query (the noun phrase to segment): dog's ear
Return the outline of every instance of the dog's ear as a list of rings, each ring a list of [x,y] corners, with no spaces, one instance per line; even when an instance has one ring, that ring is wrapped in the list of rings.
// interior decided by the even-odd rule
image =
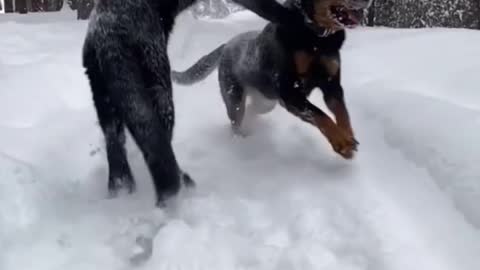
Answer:
[[[305,14],[312,20],[313,20],[314,16],[314,1],[317,1],[315,0],[298,0],[301,7]]]
[[[288,0],[285,2],[285,6],[290,9],[297,12],[299,14],[296,16],[301,16],[302,20],[301,25],[288,24],[289,27],[293,27],[297,31],[302,32],[308,35],[321,36],[326,36],[332,33],[331,29],[322,26],[315,21],[315,6],[316,2],[327,1],[329,0]]]

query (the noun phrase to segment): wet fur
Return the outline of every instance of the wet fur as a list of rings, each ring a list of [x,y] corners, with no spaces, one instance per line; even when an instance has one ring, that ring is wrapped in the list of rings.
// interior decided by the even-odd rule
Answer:
[[[233,130],[239,134],[245,112],[247,95],[252,99],[251,109],[258,113],[265,113],[271,111],[277,102],[290,112],[299,118],[319,128],[331,143],[334,149],[346,158],[351,158],[358,142],[353,138],[353,132],[344,99],[344,93],[341,83],[341,66],[340,51],[345,39],[345,30],[340,30],[326,37],[321,37],[287,26],[270,23],[261,31],[254,31],[241,34],[202,58],[190,68],[183,72],[172,71],[172,79],[179,84],[191,84],[203,79],[218,66],[220,89]],[[307,98],[317,86],[323,91],[325,101],[329,109],[335,114],[336,123],[332,121],[328,115],[309,102]],[[313,19],[319,11],[322,15],[322,9],[329,6],[317,2],[302,1],[302,7]],[[286,3],[287,7],[294,9],[299,6],[292,0]],[[324,22],[326,18],[321,18],[320,23]],[[321,26],[328,27],[328,23]]]
[[[194,3],[194,0],[98,0],[91,17],[83,48],[83,65],[90,83],[94,103],[98,118],[105,140],[109,172],[108,188],[112,196],[115,196],[120,188],[125,188],[132,193],[135,189],[135,183],[127,157],[125,147],[125,129],[128,129],[143,155],[153,181],[159,205],[164,204],[165,200],[178,192],[182,183],[193,185],[191,178],[180,169],[171,144],[175,119],[169,61],[167,53],[167,46],[176,16],[182,11]],[[265,18],[280,23],[302,23],[298,14],[291,12],[272,0],[234,0]]]

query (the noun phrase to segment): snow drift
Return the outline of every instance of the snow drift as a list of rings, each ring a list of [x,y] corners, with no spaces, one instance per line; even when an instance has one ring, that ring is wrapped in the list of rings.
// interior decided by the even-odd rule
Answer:
[[[231,137],[215,74],[195,86],[174,88],[177,117],[174,144],[180,163],[197,180],[198,188],[192,192],[182,193],[172,208],[164,211],[153,208],[154,194],[140,154],[130,139],[128,146],[129,155],[139,187],[136,194],[107,200],[105,154],[88,87],[80,62],[81,47],[87,23],[76,21],[73,13],[65,11],[57,14],[5,15],[0,16],[0,101],[0,269],[10,270],[95,269],[129,269],[129,259],[136,251],[135,239],[140,235],[156,233],[152,257],[140,269],[269,269],[402,270],[409,269],[480,270],[480,166],[480,145],[477,141],[480,136],[479,52],[480,34],[473,31],[436,29],[420,30],[360,29],[349,31],[347,43],[343,50],[343,81],[354,127],[361,145],[356,159],[350,163],[338,158],[320,133],[279,108],[272,113],[251,121],[248,127],[251,135],[244,139]],[[173,67],[181,69],[190,65],[201,56],[237,33],[262,27],[265,23],[249,12],[239,12],[222,21],[197,21],[186,15],[179,18],[169,50]],[[322,106],[320,93],[310,99]]]

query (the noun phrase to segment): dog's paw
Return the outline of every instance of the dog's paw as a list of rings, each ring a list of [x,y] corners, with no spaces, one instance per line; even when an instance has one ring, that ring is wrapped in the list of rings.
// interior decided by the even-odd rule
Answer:
[[[249,136],[249,133],[242,127],[237,126],[233,125],[231,127],[231,134],[232,138],[236,139],[239,138],[245,138]]]
[[[329,118],[324,117],[317,119],[317,125],[321,131],[326,137],[330,143],[334,151],[346,159],[352,159],[354,156],[354,152],[358,151],[358,142],[350,133],[339,127],[332,121]]]
[[[359,142],[357,141],[351,128],[352,127],[349,127],[345,128],[341,128],[344,132],[347,138],[343,140],[345,141],[339,145],[343,146],[342,145],[345,147],[340,147],[340,154],[345,158],[349,159],[353,158],[354,154],[354,152],[358,151]]]
[[[143,236],[139,236],[136,240],[136,247],[133,255],[130,259],[130,263],[135,266],[139,266],[143,264],[150,259],[153,253],[153,239],[144,237]]]
[[[331,140],[330,142],[335,152],[336,152],[344,158],[347,159],[352,159],[354,156],[354,152],[358,151],[358,142],[355,140],[356,139],[345,134],[343,134],[338,137]]]
[[[182,171],[180,175],[180,178],[182,182],[186,188],[195,188],[196,184],[195,182],[189,174],[183,171]]]
[[[133,176],[129,175],[122,175],[124,176],[116,177],[111,177],[110,176],[108,185],[109,197],[113,198],[117,197],[120,190],[125,190],[130,194],[135,192],[136,190],[136,184],[133,178]]]

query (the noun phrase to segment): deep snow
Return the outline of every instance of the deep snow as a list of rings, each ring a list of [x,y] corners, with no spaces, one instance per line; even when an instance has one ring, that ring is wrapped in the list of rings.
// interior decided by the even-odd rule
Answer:
[[[347,43],[342,51],[344,88],[360,146],[356,160],[349,162],[337,158],[319,132],[278,108],[273,113],[251,121],[248,127],[251,135],[244,139],[231,137],[215,75],[192,87],[174,86],[177,121],[174,144],[181,166],[191,173],[199,185],[195,191],[182,194],[168,213],[154,208],[151,183],[139,152],[130,141],[128,147],[139,189],[134,195],[107,200],[105,155],[86,79],[81,68],[80,50],[87,23],[75,21],[73,12],[64,11],[58,14],[0,15],[0,270],[129,269],[128,259],[134,251],[134,240],[138,235],[151,234],[157,225],[163,224],[154,240],[153,256],[138,269],[219,269],[452,270],[479,270],[480,266],[480,100],[479,84],[480,33],[475,31],[438,29],[418,30],[360,29],[349,31]],[[170,46],[172,66],[181,70],[238,32],[262,28],[264,22],[248,12],[241,12],[224,21],[195,21],[186,14],[179,19]],[[311,97],[315,103],[322,105],[320,93]]]

